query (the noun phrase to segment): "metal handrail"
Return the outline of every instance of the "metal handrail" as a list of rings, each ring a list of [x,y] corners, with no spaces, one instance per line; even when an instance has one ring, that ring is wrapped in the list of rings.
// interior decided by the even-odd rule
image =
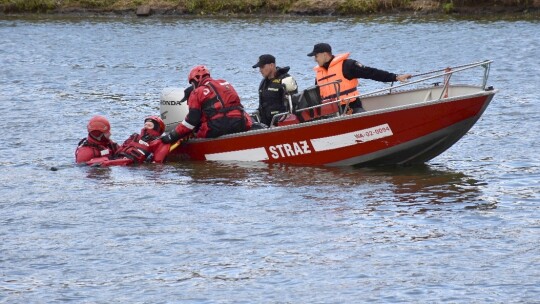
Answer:
[[[273,116],[269,127],[271,128],[275,126],[274,124],[277,119],[283,116],[285,116],[291,114],[290,112],[280,112],[282,113],[278,113]]]
[[[410,76],[412,77],[416,77],[445,71],[449,68],[453,69],[470,68],[485,64],[489,64],[493,61],[491,60],[487,60],[483,61],[480,61],[468,64],[461,65],[452,67],[448,67],[440,69],[427,72],[420,73]]]
[[[452,74],[480,66],[484,67],[485,71],[483,79],[482,89],[485,89],[487,82],[487,78],[489,74],[489,70],[492,60],[485,60],[487,61],[478,62],[460,66],[441,69],[423,73],[412,75],[411,78],[446,71],[446,72],[432,76],[419,79],[420,80],[412,81],[387,88],[379,89],[375,90],[367,93],[361,94],[343,99],[341,101],[345,100],[350,99],[360,98],[373,95],[379,93],[392,90],[393,89],[411,85],[447,75],[452,75]]]
[[[290,95],[289,96],[290,112],[286,112],[278,113],[273,116],[269,127],[272,127],[277,119],[288,114],[292,114],[293,112],[293,108],[292,101]],[[336,92],[336,96],[339,97],[340,93],[340,82],[342,82],[342,80],[338,79],[338,80],[321,85],[317,86],[320,87],[331,85],[334,86],[334,91]],[[330,105],[336,102],[337,101],[331,101],[333,102],[322,103],[319,105],[317,105],[310,107],[294,110],[295,113],[297,113],[312,109],[321,108],[319,107]],[[339,114],[337,115],[342,115],[344,110],[340,107],[338,107]],[[310,87],[306,90],[313,88],[314,87]],[[345,104],[348,106],[349,101]]]
[[[423,78],[394,86],[394,82],[390,87],[379,89],[366,93],[340,99],[339,96],[339,80],[322,85],[322,86],[329,85],[337,85],[336,90],[338,98],[336,100],[309,107],[298,109],[295,111],[296,113],[308,110],[319,108],[330,105],[334,103],[338,103],[345,102],[345,109],[351,100],[358,98],[362,98],[387,91],[391,93],[393,89],[409,86],[413,84],[424,82],[428,80],[443,77],[445,77],[444,84],[439,100],[442,99],[445,92],[448,88],[450,83],[450,77],[455,73],[481,66],[484,68],[484,74],[481,88],[486,90],[487,80],[489,76],[490,66],[493,61],[491,60],[486,60],[468,64],[445,68],[416,74],[411,76],[411,78],[438,73],[439,74]],[[272,121],[272,125],[278,117],[290,114],[290,112],[284,112],[274,115]],[[340,115],[346,112],[338,105],[338,106]]]

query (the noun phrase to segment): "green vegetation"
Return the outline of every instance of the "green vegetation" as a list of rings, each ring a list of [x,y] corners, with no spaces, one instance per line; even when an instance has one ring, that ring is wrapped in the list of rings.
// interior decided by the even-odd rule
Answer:
[[[443,12],[449,14],[447,13],[451,13],[454,9],[454,5],[453,2],[447,2],[449,3],[444,3],[443,6]]]
[[[29,12],[46,12],[57,8],[57,3],[53,0],[0,0],[0,4],[4,11]]]
[[[206,0],[186,0],[184,1],[179,1],[179,3],[184,2],[184,6],[187,11],[191,13],[204,12],[214,13],[221,12],[243,12],[248,13],[260,9],[263,5],[263,0],[230,0],[226,1]]]
[[[390,10],[396,8],[403,8],[401,9],[409,8],[410,0],[389,0],[385,1],[375,0],[345,0],[338,4],[338,11],[343,14],[361,14],[381,12]]]
[[[406,11],[415,12],[428,12],[451,13],[474,9],[480,13],[495,7],[499,9],[506,9],[514,11],[540,10],[540,0],[230,0],[226,1],[220,0],[0,0],[0,12],[9,13],[57,13],[74,11],[83,12],[89,10],[93,12],[129,11],[146,4],[155,12],[173,12],[181,14],[262,13],[285,13],[315,15],[323,15],[334,14],[351,15]]]

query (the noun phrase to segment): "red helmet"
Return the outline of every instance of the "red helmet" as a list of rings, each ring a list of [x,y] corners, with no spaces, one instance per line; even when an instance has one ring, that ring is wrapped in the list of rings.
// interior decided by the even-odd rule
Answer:
[[[210,72],[206,66],[202,65],[198,65],[193,68],[192,69],[189,74],[188,78],[188,82],[190,83],[195,82],[195,86],[197,86],[202,79],[206,77],[210,76]]]
[[[145,122],[149,120],[154,124],[154,128],[153,129],[159,132],[160,136],[165,130],[165,125],[162,119],[158,116],[149,116],[145,118],[144,121]]]
[[[89,133],[93,131],[98,131],[102,133],[110,133],[110,124],[106,117],[98,115],[93,117],[92,117],[88,123],[87,128],[87,129]]]

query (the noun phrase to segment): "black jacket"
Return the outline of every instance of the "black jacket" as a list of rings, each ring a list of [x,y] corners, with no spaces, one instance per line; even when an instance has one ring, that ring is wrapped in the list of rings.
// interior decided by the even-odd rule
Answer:
[[[286,93],[284,85],[282,83],[283,79],[290,76],[288,72],[291,68],[287,66],[282,68],[277,67],[277,73],[275,78],[270,80],[265,77],[261,82],[259,88],[259,114],[261,118],[261,122],[267,125],[270,125],[272,118],[275,114],[287,111],[285,100],[285,95]],[[297,92],[288,92],[292,94]]]

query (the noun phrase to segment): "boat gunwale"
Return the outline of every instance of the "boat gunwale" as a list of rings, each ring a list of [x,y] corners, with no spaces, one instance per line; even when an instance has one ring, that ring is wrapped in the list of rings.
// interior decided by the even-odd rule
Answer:
[[[224,135],[216,138],[193,138],[188,140],[185,144],[200,143],[211,141],[216,141],[248,136],[280,132],[287,130],[307,128],[317,125],[356,119],[360,117],[365,117],[392,112],[432,105],[452,102],[484,96],[493,95],[497,93],[498,89],[493,89],[485,90],[482,86],[453,84],[448,87],[453,88],[460,87],[477,88],[481,90],[476,93],[452,97],[448,98],[423,101],[415,103],[390,107],[358,113],[345,115],[334,117],[329,117],[292,125],[272,127],[262,129],[258,129],[242,132]],[[395,95],[406,93],[417,92],[437,88],[433,86],[427,86],[422,88],[417,88],[406,90],[400,90],[389,93],[385,93],[370,95],[366,98]]]

